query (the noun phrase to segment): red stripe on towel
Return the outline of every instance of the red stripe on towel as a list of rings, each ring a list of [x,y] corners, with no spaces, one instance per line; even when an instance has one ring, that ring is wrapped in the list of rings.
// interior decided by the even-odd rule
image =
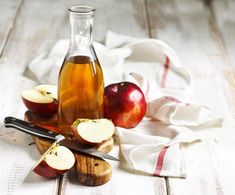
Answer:
[[[160,152],[158,156],[157,162],[153,175],[158,176],[160,175],[163,165],[164,158],[167,150],[169,146],[165,147],[160,151]]]
[[[166,61],[164,67],[164,69],[161,81],[160,82],[160,87],[165,88],[165,85],[168,72],[170,65],[170,60],[168,56],[166,56]]]

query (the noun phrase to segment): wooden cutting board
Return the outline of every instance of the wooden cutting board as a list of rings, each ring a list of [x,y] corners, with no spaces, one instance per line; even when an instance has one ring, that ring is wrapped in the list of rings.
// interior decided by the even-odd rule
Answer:
[[[79,153],[80,154],[77,153],[73,155],[75,155],[76,161],[75,167],[77,174],[78,182],[85,185],[92,186],[96,186],[104,184],[110,180],[112,176],[112,169],[110,164],[106,161],[102,159],[97,158]],[[57,120],[57,116],[55,116],[51,118],[42,118],[36,115],[29,111],[28,110],[25,114],[25,121],[29,122],[34,124],[51,130],[55,132],[60,133],[58,127]],[[51,146],[52,142],[36,137],[33,137],[34,141],[35,139],[36,146],[38,150],[41,154],[43,153]],[[101,144],[96,146],[97,150],[108,153],[112,148],[114,143],[113,138],[110,138],[110,139],[106,141]]]

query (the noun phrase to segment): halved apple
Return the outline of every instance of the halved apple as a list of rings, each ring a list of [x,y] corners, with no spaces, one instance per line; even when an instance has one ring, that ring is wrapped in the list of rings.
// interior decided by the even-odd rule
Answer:
[[[56,144],[54,144],[42,155],[40,159],[36,165],[33,169],[34,170],[32,171],[41,176],[50,178],[55,177],[56,177],[63,174],[73,167],[73,166],[75,163],[75,158],[73,153],[67,148],[63,146],[60,146]]]
[[[40,116],[47,117],[49,117],[57,113],[58,109],[57,87],[58,86],[50,85],[38,85],[36,88],[23,91],[22,96],[23,101],[26,107],[32,112]]]
[[[115,129],[115,127],[111,120],[105,119],[93,119],[95,120],[87,119],[78,119],[73,123],[72,127],[74,134],[75,138],[79,140],[80,142],[91,145],[96,145],[101,143],[111,138],[114,133]]]

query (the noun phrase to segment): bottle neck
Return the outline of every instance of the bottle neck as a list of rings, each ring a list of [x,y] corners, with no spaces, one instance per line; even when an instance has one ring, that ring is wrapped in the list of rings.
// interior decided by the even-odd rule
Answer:
[[[69,55],[89,55],[90,49],[92,45],[93,39],[92,35],[93,23],[93,14],[81,15],[80,14],[71,12],[70,15],[71,34],[70,39]]]

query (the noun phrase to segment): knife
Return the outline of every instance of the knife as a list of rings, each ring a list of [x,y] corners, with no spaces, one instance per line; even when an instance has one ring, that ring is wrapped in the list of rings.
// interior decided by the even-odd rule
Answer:
[[[87,154],[96,157],[112,160],[118,161],[120,160],[110,155],[103,152],[99,151],[93,147],[92,147],[82,144],[75,140],[71,140],[67,139],[62,135],[56,133],[49,130],[25,121],[12,117],[6,117],[4,120],[4,126],[8,128],[14,128],[31,135],[35,136],[49,140],[56,142],[61,145],[67,147],[73,151],[79,153]]]

